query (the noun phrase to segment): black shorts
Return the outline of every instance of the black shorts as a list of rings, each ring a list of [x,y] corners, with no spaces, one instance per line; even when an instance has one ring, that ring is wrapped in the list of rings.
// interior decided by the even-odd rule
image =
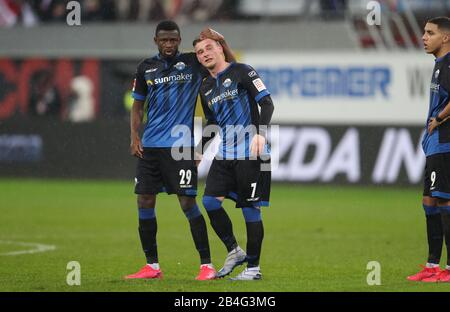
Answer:
[[[429,156],[426,159],[423,196],[428,196],[450,200],[450,153],[442,153]]]
[[[157,194],[161,192],[166,192],[169,194],[175,194],[187,196],[197,196],[197,168],[193,156],[193,147],[188,151],[191,155],[191,160],[174,160],[171,154],[171,148],[144,148],[143,159],[138,158],[136,170],[135,187],[135,193],[138,194],[148,195]]]
[[[208,174],[206,182],[205,196],[220,197],[225,197],[234,200],[237,208],[269,206],[271,182],[271,170],[261,171],[261,165],[270,166],[270,160],[266,161],[259,160],[222,160],[214,159]]]

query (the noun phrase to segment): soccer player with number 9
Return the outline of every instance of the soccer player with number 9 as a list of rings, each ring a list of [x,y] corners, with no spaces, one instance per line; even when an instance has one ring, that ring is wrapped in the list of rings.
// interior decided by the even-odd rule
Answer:
[[[432,76],[431,85],[431,92],[426,130],[422,143],[426,158],[423,198],[423,207],[425,211],[429,251],[427,263],[420,272],[408,277],[410,281],[435,282],[450,282],[450,124],[448,120],[450,113],[450,17],[437,17],[429,20],[425,26],[423,38],[424,47],[426,52],[435,56],[435,65]],[[447,251],[447,267],[442,271],[439,267],[444,238],[446,243]]]

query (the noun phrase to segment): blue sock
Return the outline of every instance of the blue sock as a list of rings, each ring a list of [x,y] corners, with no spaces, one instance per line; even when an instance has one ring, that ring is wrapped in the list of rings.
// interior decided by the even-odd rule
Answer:
[[[210,220],[211,225],[218,236],[224,244],[228,252],[232,251],[234,249],[238,246],[236,239],[234,235],[231,221],[226,211],[222,207],[222,202],[216,198],[212,196],[203,196],[202,202],[206,210]]]
[[[245,207],[247,208],[242,208],[243,215],[246,222],[257,222],[262,220],[261,213],[261,211],[262,210],[251,207]]]
[[[259,266],[259,262],[261,251],[262,243],[264,235],[264,229],[262,220],[261,215],[261,210],[251,207],[246,207],[242,209],[246,224],[247,236],[247,268],[255,267]]]
[[[206,264],[211,263],[211,259],[206,223],[196,203],[192,208],[184,212],[186,216],[189,221],[191,232],[196,248],[199,253],[200,259],[201,264]]]
[[[201,215],[201,213],[197,204],[195,204],[191,209],[184,211],[184,213],[189,221],[196,218]]]
[[[152,219],[156,218],[155,208],[138,208],[139,219],[145,220]]]

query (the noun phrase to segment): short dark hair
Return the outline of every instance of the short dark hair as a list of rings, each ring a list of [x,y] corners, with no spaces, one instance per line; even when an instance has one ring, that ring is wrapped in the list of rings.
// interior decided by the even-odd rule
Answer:
[[[171,31],[175,30],[181,35],[179,27],[174,21],[168,20],[164,20],[166,21],[161,21],[157,26],[155,32],[155,36],[157,36],[159,31],[163,30],[170,31]]]
[[[439,17],[435,17],[428,20],[427,23],[431,23],[437,25],[439,29],[443,29],[449,31],[450,31],[450,17],[440,16]]]
[[[201,37],[196,37],[193,42],[194,43],[192,43],[195,48],[195,45],[201,41],[203,41],[199,38]]]

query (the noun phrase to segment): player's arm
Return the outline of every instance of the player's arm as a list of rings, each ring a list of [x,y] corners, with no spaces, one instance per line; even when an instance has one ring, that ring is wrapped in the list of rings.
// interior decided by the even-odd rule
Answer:
[[[429,122],[428,123],[428,131],[430,135],[438,126],[439,126],[450,118],[450,102],[434,117],[430,118]],[[440,87],[445,89],[448,93],[450,90],[450,67],[447,68],[447,64],[441,71],[440,78]]]
[[[443,123],[447,121],[450,117],[450,101],[444,108],[441,112],[440,111],[436,117],[431,117],[428,123],[428,131],[430,135],[434,130],[436,128]]]
[[[250,151],[253,156],[259,156],[263,153],[264,149],[267,139],[267,130],[271,120],[274,110],[274,106],[270,95],[266,95],[257,102],[261,109],[260,113],[260,117],[258,129],[258,134],[256,134],[252,140],[250,147]]]
[[[143,158],[143,148],[141,140],[139,133],[140,129],[141,129],[144,111],[144,105],[146,97],[147,91],[147,84],[141,66],[138,66],[133,83],[132,96],[134,100],[131,111],[130,122],[130,151],[131,155]]]
[[[233,52],[226,42],[224,36],[216,31],[210,28],[204,28],[200,34],[200,39],[202,40],[208,38],[219,42],[222,46],[225,57],[226,62],[236,62],[236,58]]]
[[[250,151],[253,156],[259,156],[263,153],[266,140],[267,130],[273,114],[274,108],[273,102],[270,96],[270,93],[265,86],[258,74],[251,66],[243,65],[240,75],[242,85],[248,92],[251,97],[253,97],[260,107],[260,118],[258,124],[258,134],[253,137],[250,147]]]
[[[267,133],[267,129],[270,124],[271,119],[273,114],[274,108],[273,102],[270,96],[271,95],[266,95],[259,100],[258,103],[261,109],[260,112],[260,118],[259,123],[258,134],[261,135],[266,138]]]
[[[143,148],[139,133],[142,123],[144,111],[144,102],[139,100],[135,99],[133,103],[131,111],[130,126],[131,133],[130,137],[131,141],[130,146],[130,151],[131,155],[136,156],[142,158],[143,156]]]

